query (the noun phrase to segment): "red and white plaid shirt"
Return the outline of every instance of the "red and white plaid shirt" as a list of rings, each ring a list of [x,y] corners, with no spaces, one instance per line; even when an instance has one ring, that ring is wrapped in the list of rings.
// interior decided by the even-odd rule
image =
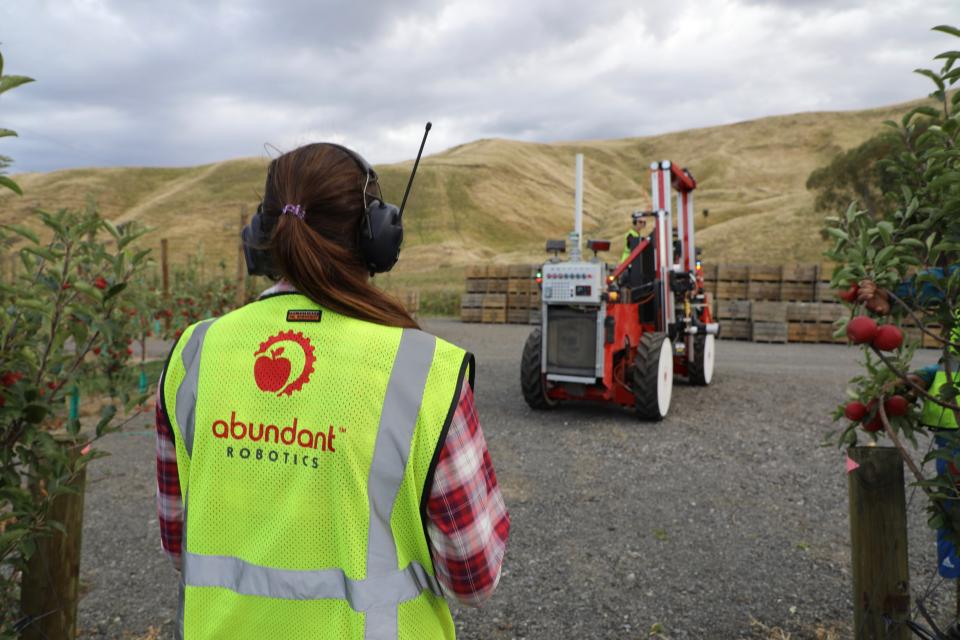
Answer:
[[[490,597],[498,584],[510,523],[479,422],[470,385],[464,381],[457,407],[441,449],[427,505],[427,530],[436,576],[446,594],[465,604],[478,605]],[[182,548],[183,509],[172,430],[159,398],[163,390],[159,388],[156,415],[157,447],[157,501],[162,547],[179,570]]]

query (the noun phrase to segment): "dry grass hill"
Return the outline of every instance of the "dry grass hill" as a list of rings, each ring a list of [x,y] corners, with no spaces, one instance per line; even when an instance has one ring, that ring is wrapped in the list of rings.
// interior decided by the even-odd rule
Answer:
[[[917,102],[861,111],[804,113],[639,138],[540,144],[497,139],[478,140],[424,158],[405,216],[406,246],[397,269],[381,281],[384,285],[459,286],[464,265],[476,261],[509,262],[542,260],[545,239],[564,237],[572,226],[575,152],[585,153],[584,235],[618,241],[628,225],[629,211],[647,205],[649,188],[648,164],[653,160],[670,159],[688,167],[700,184],[694,198],[697,209],[710,208],[709,218],[697,217],[705,260],[762,262],[819,261],[824,247],[818,233],[823,215],[813,212],[813,196],[804,189],[807,175],[839,152],[857,145],[881,129],[882,120],[897,118]],[[211,266],[225,259],[230,273],[235,267],[240,207],[253,211],[263,182],[266,158],[245,158],[196,167],[80,169],[17,175],[25,196],[0,193],[0,223],[25,220],[32,208],[78,207],[92,197],[106,216],[115,221],[138,220],[155,229],[145,242],[158,247],[161,236],[169,239],[174,263],[201,252]],[[399,202],[412,161],[378,167],[387,199]]]

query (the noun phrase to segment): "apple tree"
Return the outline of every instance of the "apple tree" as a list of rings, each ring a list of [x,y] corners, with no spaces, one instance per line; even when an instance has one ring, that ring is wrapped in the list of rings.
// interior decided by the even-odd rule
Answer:
[[[67,413],[66,395],[74,385],[103,375],[103,364],[96,353],[128,336],[130,316],[121,312],[130,293],[130,285],[141,277],[148,252],[132,249],[140,231],[116,228],[91,208],[79,212],[35,213],[42,226],[38,234],[26,226],[6,225],[0,229],[0,240],[8,247],[14,239],[20,242],[16,254],[23,267],[14,281],[0,281],[0,391],[0,638],[12,638],[31,621],[20,617],[18,598],[19,580],[40,538],[63,527],[47,517],[54,498],[77,490],[74,482],[83,467],[100,454],[88,445],[124,424],[115,416],[143,401],[131,388],[116,388],[96,419],[84,423]]]
[[[958,414],[958,376],[958,294],[960,290],[960,152],[960,92],[950,90],[960,79],[960,51],[948,51],[934,58],[943,62],[939,70],[921,69],[915,71],[933,81],[932,103],[911,109],[897,122],[885,122],[894,135],[889,152],[879,163],[883,176],[885,205],[868,212],[851,205],[842,216],[828,218],[825,233],[835,241],[827,255],[837,263],[831,283],[850,307],[851,316],[839,329],[864,350],[864,371],[851,381],[850,401],[836,410],[835,419],[846,419],[846,425],[835,437],[840,446],[852,446],[862,438],[890,437],[929,499],[930,526],[950,529],[955,540],[960,538],[960,521],[947,506],[960,497],[955,478],[923,475],[922,462],[943,458],[954,469],[960,468],[960,435],[955,430],[938,432],[946,445],[932,450],[919,464],[903,443],[930,434],[919,422],[923,402]],[[902,327],[909,323],[936,345],[947,381],[936,394],[929,391],[930,385],[914,372],[912,363],[919,341]],[[960,38],[960,29],[940,25],[933,30]]]

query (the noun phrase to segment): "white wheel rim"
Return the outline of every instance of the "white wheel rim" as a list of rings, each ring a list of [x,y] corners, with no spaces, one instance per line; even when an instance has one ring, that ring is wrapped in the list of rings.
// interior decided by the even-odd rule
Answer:
[[[707,335],[704,342],[702,358],[703,358],[703,373],[704,381],[707,385],[712,381],[715,359],[715,335]]]
[[[659,357],[657,383],[657,388],[658,410],[661,417],[666,416],[669,409],[672,396],[673,376],[673,349],[670,340],[665,339],[662,344]]]

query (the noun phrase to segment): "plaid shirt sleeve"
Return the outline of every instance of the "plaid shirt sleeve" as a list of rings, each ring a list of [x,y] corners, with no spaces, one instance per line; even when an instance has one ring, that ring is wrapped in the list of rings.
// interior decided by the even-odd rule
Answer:
[[[470,385],[464,384],[453,418],[439,456],[427,506],[427,528],[436,575],[446,594],[465,604],[477,606],[490,597],[498,584],[510,525],[509,518],[480,426]]]
[[[183,508],[172,429],[162,408],[161,397],[162,389],[158,389],[155,418],[156,430],[157,503],[158,517],[162,548],[179,571],[181,564],[183,513]]]
[[[464,384],[452,421],[438,459],[427,507],[427,530],[431,545],[431,552],[438,580],[446,594],[465,604],[478,605],[490,597],[498,584],[510,525],[509,518],[480,426],[469,384]],[[156,406],[157,505],[162,547],[177,569],[181,567],[183,509],[172,429],[163,410],[159,390]]]

